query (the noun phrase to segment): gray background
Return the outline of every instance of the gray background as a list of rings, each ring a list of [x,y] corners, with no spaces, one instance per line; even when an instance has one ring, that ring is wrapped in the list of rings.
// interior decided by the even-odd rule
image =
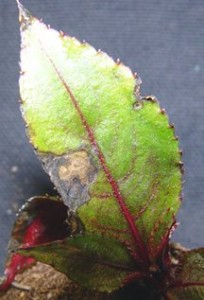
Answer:
[[[37,16],[53,27],[66,32],[82,40],[84,39],[97,48],[100,48],[116,59],[118,57],[140,75],[143,81],[142,90],[142,95],[154,94],[168,113],[171,121],[175,123],[181,146],[184,151],[185,172],[184,201],[181,209],[178,215],[178,219],[181,224],[172,238],[189,247],[195,247],[203,245],[204,187],[204,175],[203,170],[204,158],[203,154],[204,146],[204,105],[203,101],[204,89],[204,0],[94,0],[26,0],[22,3]],[[0,271],[3,272],[3,263],[6,253],[6,247],[17,207],[22,205],[25,199],[37,194],[54,193],[48,177],[43,171],[25,135],[24,125],[20,113],[18,103],[19,94],[18,89],[19,31],[17,19],[18,15],[15,0],[0,0],[0,163]]]

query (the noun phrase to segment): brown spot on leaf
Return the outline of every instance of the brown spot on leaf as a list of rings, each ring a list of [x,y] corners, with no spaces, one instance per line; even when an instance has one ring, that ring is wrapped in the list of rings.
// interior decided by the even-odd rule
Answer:
[[[59,163],[58,173],[61,180],[69,181],[71,179],[77,178],[80,180],[81,184],[87,184],[89,181],[89,175],[93,170],[92,166],[90,165],[90,161],[86,152],[84,151],[80,151],[71,154],[66,157],[64,157],[62,164]]]
[[[78,151],[63,155],[59,157],[47,156],[41,157],[44,161],[44,166],[46,170],[50,176],[57,189],[61,195],[65,203],[70,209],[74,210],[78,207],[89,200],[89,196],[88,192],[90,184],[94,181],[96,172],[97,172],[96,168],[93,164],[89,155],[85,150],[80,150]]]

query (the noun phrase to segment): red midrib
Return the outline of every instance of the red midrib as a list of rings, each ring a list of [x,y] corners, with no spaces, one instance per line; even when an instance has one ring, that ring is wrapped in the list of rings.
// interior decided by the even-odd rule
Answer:
[[[125,203],[125,202],[121,194],[117,183],[114,179],[106,163],[105,158],[98,144],[93,131],[89,125],[79,106],[79,105],[71,90],[58,70],[54,62],[48,55],[44,49],[46,55],[56,72],[64,87],[69,95],[74,106],[76,110],[79,115],[88,135],[90,142],[95,150],[101,165],[110,184],[112,188],[114,195],[127,222],[133,239],[135,243],[138,253],[141,258],[143,263],[148,267],[149,260],[146,248],[139,231],[136,225],[133,217]]]

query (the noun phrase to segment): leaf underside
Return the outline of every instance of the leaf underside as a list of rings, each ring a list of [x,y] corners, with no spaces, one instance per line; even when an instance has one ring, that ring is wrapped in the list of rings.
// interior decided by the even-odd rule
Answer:
[[[131,276],[141,278],[148,272],[151,264],[155,265],[163,254],[167,252],[169,239],[174,223],[174,217],[180,205],[181,183],[181,165],[177,139],[165,113],[153,97],[141,98],[139,94],[140,79],[121,63],[117,63],[105,53],[96,50],[91,46],[51,29],[35,18],[19,3],[22,41],[20,88],[22,113],[28,128],[28,135],[46,171],[57,188],[68,211],[67,215],[68,232],[47,241],[44,234],[41,242],[21,243],[20,255],[28,256],[52,265],[78,283],[86,287],[110,292],[124,285]],[[31,211],[36,210],[33,199],[29,205]],[[73,230],[73,219],[77,229]],[[88,275],[84,273],[88,268]],[[63,229],[67,228],[60,223]]]

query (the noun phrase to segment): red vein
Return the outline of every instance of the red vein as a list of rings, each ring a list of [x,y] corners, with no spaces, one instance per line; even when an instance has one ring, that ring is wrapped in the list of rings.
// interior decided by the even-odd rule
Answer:
[[[106,192],[99,194],[95,193],[91,195],[94,197],[97,197],[101,199],[106,199],[112,197],[112,194],[110,193],[104,193]]]
[[[183,288],[193,286],[204,286],[204,282],[200,281],[202,282],[186,281],[187,282],[180,281],[182,282],[177,282],[172,284],[172,285],[169,286],[169,288],[174,288],[172,289],[177,288]]]
[[[98,224],[96,220],[91,223],[94,224],[97,228],[102,230],[105,231],[112,231],[116,233],[125,234],[127,234],[127,229],[120,229],[112,227],[99,224]]]
[[[137,280],[138,280],[143,278],[147,275],[139,272],[135,272],[133,273],[132,273],[125,278],[124,282],[125,284],[129,284]]]
[[[175,218],[173,215],[173,222],[169,228],[168,228],[166,233],[163,238],[159,246],[156,251],[156,256],[157,258],[161,256],[162,255],[162,251],[165,249],[166,249],[167,246],[171,237],[171,235],[176,228],[177,227],[177,223]]]
[[[126,247],[126,248],[129,252],[130,254],[133,258],[137,264],[136,265],[136,266],[141,268],[140,258],[138,252],[134,251],[132,247],[132,245],[129,241],[125,240],[122,241],[121,239],[122,244]]]
[[[46,55],[48,59],[52,65],[68,94],[82,122],[82,123],[86,130],[89,140],[93,147],[97,155],[101,165],[108,180],[112,188],[115,197],[120,207],[121,211],[125,218],[128,224],[132,237],[135,242],[135,244],[140,256],[145,264],[148,265],[149,261],[147,251],[144,243],[140,235],[138,228],[136,227],[134,219],[127,206],[126,205],[124,200],[121,194],[117,183],[114,179],[106,163],[105,158],[97,142],[93,131],[82,112],[76,99],[70,88],[67,84],[62,76],[58,70],[54,62],[48,55],[44,49]]]
[[[136,215],[135,217],[135,221],[139,219],[145,212],[149,206],[150,202],[154,199],[155,195],[156,188],[154,184],[152,191],[153,190],[151,195],[150,196],[148,200],[147,198],[146,204],[140,209],[139,210]]]
[[[102,261],[100,261],[100,260],[96,262],[97,264],[102,265],[109,267],[112,267],[116,269],[121,269],[125,271],[132,271],[132,268],[131,268],[127,266],[115,263],[113,263]]]

